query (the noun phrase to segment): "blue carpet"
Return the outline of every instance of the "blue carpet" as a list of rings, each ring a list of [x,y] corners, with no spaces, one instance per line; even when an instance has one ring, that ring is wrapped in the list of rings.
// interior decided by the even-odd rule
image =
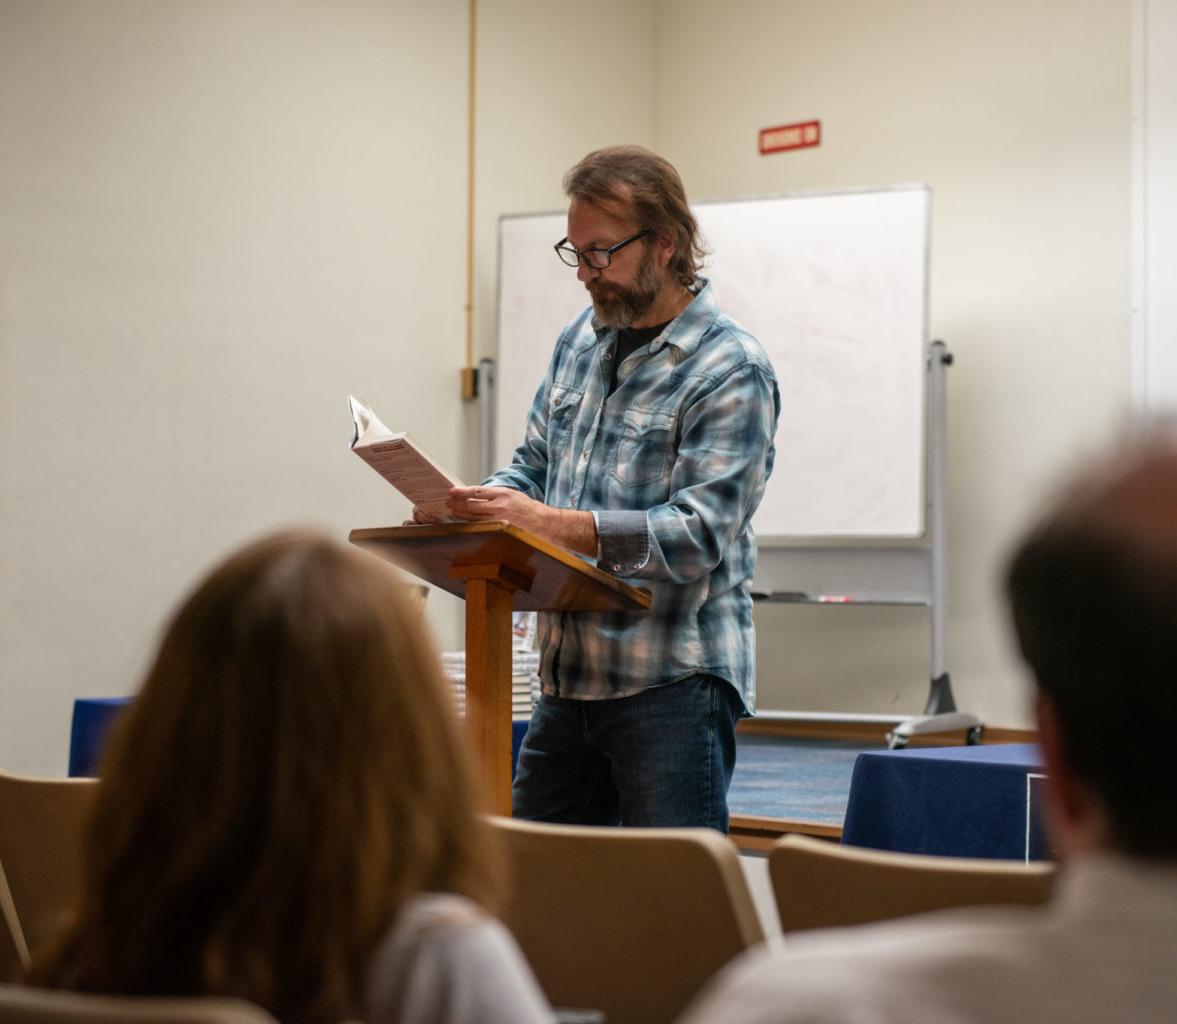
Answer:
[[[862,750],[881,750],[884,746],[810,739],[785,739],[761,736],[739,736],[737,762],[729,794],[729,809],[732,814],[818,822],[841,827],[844,818],[854,762]]]

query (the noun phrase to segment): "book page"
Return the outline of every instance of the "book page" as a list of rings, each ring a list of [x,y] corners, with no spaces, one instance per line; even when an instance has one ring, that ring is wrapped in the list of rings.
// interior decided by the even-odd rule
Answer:
[[[392,433],[375,415],[367,405],[353,395],[349,395],[348,401],[350,413],[352,417],[354,430],[351,446],[353,450],[357,445],[371,442],[378,439],[391,437]]]
[[[463,486],[462,482],[443,468],[422,450],[406,432],[391,433],[368,407],[353,396],[348,397],[355,432],[351,444],[352,449],[414,505],[439,518],[448,519],[448,490]]]

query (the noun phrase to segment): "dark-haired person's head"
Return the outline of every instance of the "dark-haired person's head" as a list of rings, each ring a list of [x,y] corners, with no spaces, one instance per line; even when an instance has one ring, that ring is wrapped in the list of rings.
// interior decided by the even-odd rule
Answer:
[[[1019,546],[1008,570],[1007,589],[1019,644],[1037,685],[1040,732],[1051,781],[1053,835],[1064,854],[1092,847],[1112,848],[1141,858],[1177,860],[1177,760],[1173,755],[1173,732],[1177,717],[1177,439],[1155,436],[1094,467],[1060,497]]]
[[[420,617],[391,568],[373,557],[313,533],[293,532],[270,537],[239,551],[206,577],[173,617],[144,685],[109,744],[84,852],[84,893],[75,922],[30,972],[34,983],[107,993],[238,996],[263,1005],[287,1024],[322,1022],[360,1016],[364,974],[374,948],[408,900],[422,892],[455,892],[487,905],[496,894],[496,858],[477,810],[475,785],[435,651]]]

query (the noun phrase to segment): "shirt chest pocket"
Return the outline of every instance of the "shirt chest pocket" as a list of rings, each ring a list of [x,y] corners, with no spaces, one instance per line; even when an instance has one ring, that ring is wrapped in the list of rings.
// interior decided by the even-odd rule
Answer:
[[[634,487],[662,480],[668,476],[672,459],[676,417],[673,412],[633,409],[623,412],[623,425],[610,470],[612,476],[623,484]]]
[[[573,433],[577,413],[584,393],[577,389],[555,385],[552,390],[549,407],[548,430],[548,463],[553,463],[559,459],[567,448]]]

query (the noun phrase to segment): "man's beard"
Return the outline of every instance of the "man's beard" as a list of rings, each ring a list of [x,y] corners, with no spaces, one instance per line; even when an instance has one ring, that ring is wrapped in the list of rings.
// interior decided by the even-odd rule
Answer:
[[[590,280],[585,285],[592,298],[596,316],[606,327],[619,328],[628,327],[643,316],[651,307],[661,292],[664,282],[658,270],[653,249],[647,251],[639,267],[637,279],[633,287],[625,287],[599,278]]]

